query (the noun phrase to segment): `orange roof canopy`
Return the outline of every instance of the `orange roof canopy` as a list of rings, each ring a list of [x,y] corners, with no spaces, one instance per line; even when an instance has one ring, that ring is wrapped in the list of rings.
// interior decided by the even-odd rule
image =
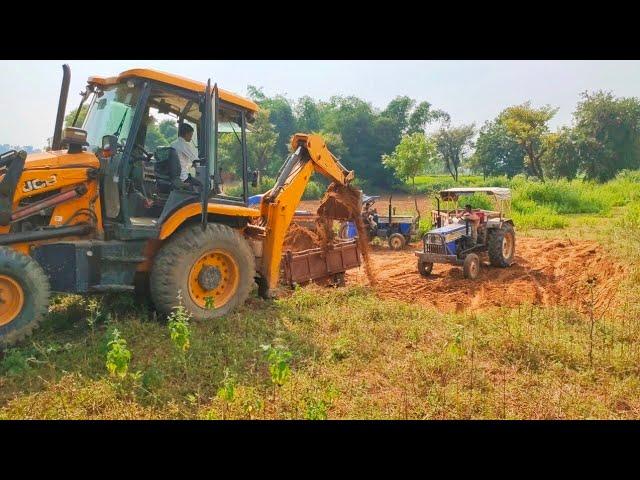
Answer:
[[[96,85],[105,86],[111,85],[119,83],[128,78],[134,77],[147,79],[165,83],[197,92],[204,92],[207,84],[176,75],[149,69],[132,69],[121,73],[115,77],[102,77],[94,76],[89,78],[88,82]],[[243,107],[254,112],[258,111],[258,106],[252,101],[225,90],[218,88],[219,96],[221,100]]]

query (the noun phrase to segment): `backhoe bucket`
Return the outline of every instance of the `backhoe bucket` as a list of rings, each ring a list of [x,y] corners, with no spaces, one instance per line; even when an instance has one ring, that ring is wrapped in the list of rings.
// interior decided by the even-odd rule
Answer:
[[[326,192],[317,211],[319,216],[336,220],[352,220],[360,216],[361,208],[361,192],[357,190],[334,183],[329,186]]]

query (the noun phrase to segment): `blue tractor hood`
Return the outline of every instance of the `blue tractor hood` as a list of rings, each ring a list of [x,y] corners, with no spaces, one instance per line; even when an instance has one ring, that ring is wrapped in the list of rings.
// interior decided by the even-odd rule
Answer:
[[[425,236],[425,243],[440,245],[444,244],[448,254],[455,255],[457,250],[456,241],[466,234],[466,225],[458,223],[459,224],[451,224],[430,230]]]
[[[466,229],[466,225],[463,223],[456,224],[451,224],[430,230],[428,233],[433,233],[437,234],[446,235],[453,233],[457,233],[459,231],[464,233]]]
[[[260,205],[262,198],[265,194],[258,194],[248,198],[247,205],[251,207],[254,207]]]

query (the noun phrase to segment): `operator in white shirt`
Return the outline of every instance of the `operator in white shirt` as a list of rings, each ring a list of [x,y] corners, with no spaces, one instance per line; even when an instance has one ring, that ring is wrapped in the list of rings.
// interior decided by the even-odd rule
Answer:
[[[198,152],[195,146],[191,142],[194,130],[191,126],[183,122],[179,127],[178,137],[170,146],[176,150],[181,164],[181,170],[180,179],[185,182],[190,172],[195,178],[195,171],[193,168],[192,162],[198,159]]]

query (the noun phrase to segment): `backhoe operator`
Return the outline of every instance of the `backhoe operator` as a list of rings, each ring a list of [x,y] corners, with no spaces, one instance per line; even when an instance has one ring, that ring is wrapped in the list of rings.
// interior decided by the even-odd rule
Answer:
[[[170,146],[175,149],[179,157],[181,169],[180,178],[183,182],[188,179],[189,173],[194,174],[192,166],[192,163],[199,158],[197,150],[191,142],[194,130],[191,126],[183,122],[179,127],[178,137]]]

